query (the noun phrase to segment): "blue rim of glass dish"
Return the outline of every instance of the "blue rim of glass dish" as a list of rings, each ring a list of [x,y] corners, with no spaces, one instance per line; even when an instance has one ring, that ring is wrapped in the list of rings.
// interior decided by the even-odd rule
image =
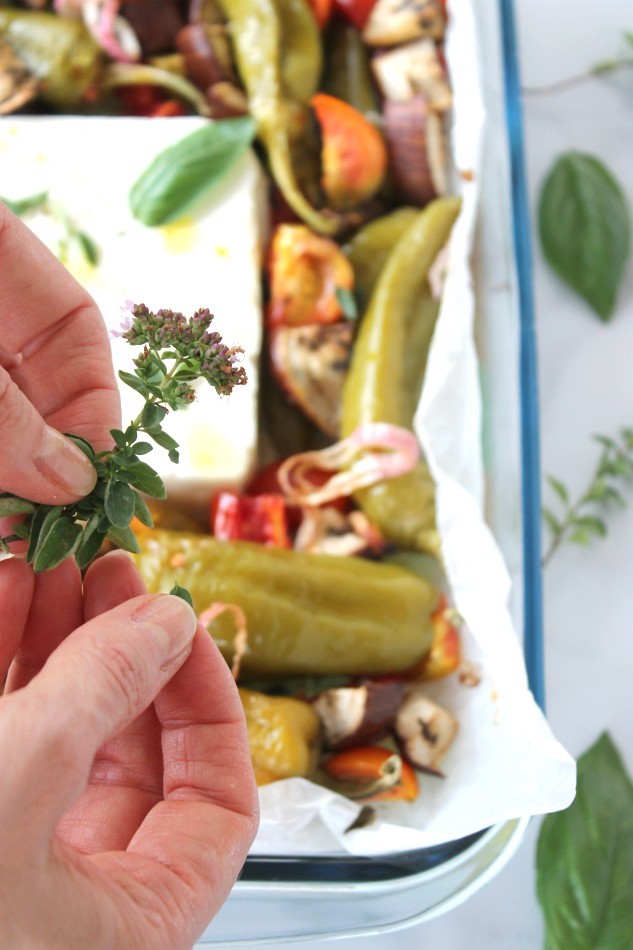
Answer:
[[[544,685],[540,513],[540,471],[536,349],[529,212],[524,161],[524,144],[517,43],[513,0],[499,0],[502,53],[504,72],[506,122],[508,131],[512,205],[512,233],[518,288],[520,331],[519,379],[521,414],[522,504],[524,576],[524,653],[529,686],[538,704],[544,709]],[[371,858],[348,856],[285,857],[281,856],[248,856],[240,878],[244,882],[285,882],[370,883],[405,878],[434,868],[459,855],[476,842],[485,833],[486,829],[471,835],[433,847]]]

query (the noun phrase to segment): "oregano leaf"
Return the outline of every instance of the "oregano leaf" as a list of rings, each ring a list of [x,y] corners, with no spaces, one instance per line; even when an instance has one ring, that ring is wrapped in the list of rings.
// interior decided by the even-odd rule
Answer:
[[[189,591],[175,582],[173,587],[169,592],[171,595],[176,596],[184,600],[193,608],[193,602],[192,597]]]
[[[118,547],[131,553],[140,553],[140,547],[132,529],[128,526],[124,528],[120,528],[112,524],[107,532],[107,538],[113,542]]]
[[[7,496],[0,496],[0,518],[22,514],[28,514],[35,512],[35,506],[32,502],[13,496],[5,495]]]
[[[38,573],[55,568],[74,553],[79,545],[83,529],[81,525],[66,517],[58,517],[42,538],[33,561],[33,571]]]
[[[106,513],[112,524],[120,528],[124,528],[128,526],[134,515],[134,491],[123,481],[117,481],[111,480],[108,484],[106,491],[104,505]]]

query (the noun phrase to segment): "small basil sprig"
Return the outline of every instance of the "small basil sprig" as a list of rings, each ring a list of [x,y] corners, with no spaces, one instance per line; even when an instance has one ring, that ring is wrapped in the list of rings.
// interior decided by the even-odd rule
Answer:
[[[255,122],[249,115],[212,121],[160,153],[132,186],[129,197],[130,208],[133,216],[149,227],[165,224],[179,217],[222,179],[253,139],[255,134]]]
[[[578,785],[575,801],[566,810],[549,815],[543,820],[537,847],[537,895],[544,914],[547,950],[587,950],[630,947],[633,933],[633,784],[609,735],[605,733],[578,761]]]
[[[199,310],[189,319],[171,310],[150,311],[143,305],[130,305],[120,335],[133,346],[144,346],[141,354],[135,359],[133,372],[120,371],[120,378],[142,396],[145,402],[141,411],[125,430],[112,429],[113,450],[96,453],[90,443],[78,436],[66,434],[90,460],[97,471],[97,482],[91,493],[76,503],[60,507],[35,504],[8,493],[0,494],[0,517],[24,515],[22,522],[13,526],[13,534],[0,538],[0,551],[9,552],[11,543],[21,539],[28,542],[26,558],[36,573],[53,569],[73,554],[80,568],[84,568],[94,559],[106,539],[126,551],[139,552],[139,547],[130,524],[133,518],[150,527],[154,524],[143,495],[162,500],[166,494],[162,480],[144,459],[153,449],[152,442],[166,449],[172,462],[178,463],[178,442],[161,428],[168,411],[180,409],[194,401],[195,393],[191,383],[203,378],[221,395],[230,394],[234,386],[246,383],[246,371],[236,363],[242,349],[225,346],[219,333],[209,330],[213,317],[208,310]]]
[[[603,435],[595,436],[595,440],[602,446],[602,451],[588,485],[578,499],[572,502],[568,488],[561,480],[547,475],[548,484],[557,498],[559,511],[555,512],[545,506],[542,511],[543,518],[550,531],[550,541],[542,560],[543,565],[547,564],[560,546],[567,541],[587,546],[595,537],[604,537],[607,533],[607,525],[597,514],[608,505],[616,504],[624,508],[626,502],[619,486],[633,477],[633,429],[622,429],[618,439]]]
[[[538,221],[541,244],[547,261],[563,280],[579,293],[604,321],[612,316],[631,245],[631,220],[626,198],[618,182],[607,168],[596,157],[571,151],[558,158],[543,184],[539,200]]]

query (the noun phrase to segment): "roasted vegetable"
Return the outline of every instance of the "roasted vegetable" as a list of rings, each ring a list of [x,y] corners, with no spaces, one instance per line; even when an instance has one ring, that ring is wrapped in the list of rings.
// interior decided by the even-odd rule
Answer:
[[[321,127],[322,143],[322,184],[329,206],[339,211],[350,211],[357,208],[375,195],[383,182],[387,167],[387,151],[381,134],[362,114],[342,100],[320,92],[311,101]]]
[[[422,681],[438,679],[450,675],[458,668],[461,657],[461,650],[459,629],[456,623],[456,611],[448,605],[446,597],[442,594],[437,607],[431,618],[434,630],[434,636],[431,648],[422,661],[408,672],[408,679]]]
[[[401,200],[422,207],[438,196],[446,194],[448,190],[448,149],[443,117],[432,109],[424,94],[404,101],[386,100],[383,111],[384,133],[389,155],[390,170],[397,193]]]
[[[425,695],[423,689],[417,687],[410,690],[401,705],[395,723],[395,733],[402,748],[403,754],[413,766],[440,775],[439,765],[455,737],[459,725],[452,715]]]
[[[397,681],[369,681],[357,686],[337,687],[326,690],[319,694],[313,702],[313,706],[320,718],[323,728],[323,746],[328,749],[338,749],[354,747],[381,738],[390,728],[396,716],[403,697],[404,685]]]
[[[250,689],[240,688],[239,692],[246,718],[249,746],[257,784],[262,785],[280,779],[291,777],[309,777],[316,764],[320,724],[317,714],[309,703],[294,698],[270,696]]]
[[[444,35],[446,21],[445,14],[441,0],[376,0],[362,30],[363,39],[368,45],[380,47],[398,45],[423,37],[428,37],[440,41]]]
[[[10,113],[22,107],[37,96],[38,86],[36,80],[19,57],[12,46],[5,40],[0,37],[0,115]]]
[[[339,435],[341,398],[351,352],[354,333],[353,323],[324,324],[296,327],[281,327],[271,335],[269,348],[272,365],[276,378],[292,401],[324,432],[335,438]]]
[[[370,801],[383,800],[398,800],[413,801],[418,795],[418,783],[414,771],[400,756],[381,746],[360,746],[337,752],[326,760],[323,766],[326,782],[332,789],[353,799]]]
[[[322,91],[346,102],[371,121],[375,121],[380,113],[380,100],[371,72],[368,51],[358,30],[341,18],[336,18],[327,32],[325,51],[326,61],[322,83]]]
[[[352,267],[335,242],[314,233],[304,225],[282,224],[275,230],[271,243],[268,266],[270,299],[267,307],[266,316],[268,325],[273,328],[280,326],[300,326],[335,322],[344,316],[344,308],[341,298],[341,292],[350,292],[353,286],[354,277]]]
[[[96,85],[103,62],[102,51],[81,21],[63,18],[52,13],[2,8],[0,12],[0,36],[12,46],[19,58],[38,82],[39,94],[44,101],[57,108],[70,111],[83,105],[86,93]]]
[[[243,496],[231,491],[219,491],[213,498],[211,512],[211,532],[218,540],[246,540],[277,547],[290,548],[291,544],[288,533],[285,502],[282,496],[278,494]]]
[[[434,201],[425,208],[393,249],[376,283],[354,347],[350,368],[344,389],[341,431],[345,438],[362,424],[381,422],[408,428],[412,427],[411,377],[415,369],[422,376],[440,302],[434,300],[428,282],[429,268],[448,240],[460,207],[460,199],[451,197]],[[406,547],[437,552],[439,544],[435,523],[434,489],[432,479],[425,462],[421,459],[410,473],[359,490],[354,496],[368,516],[388,538]],[[416,361],[406,369],[407,359]],[[413,334],[418,344],[413,346]]]
[[[387,673],[411,668],[429,650],[433,635],[430,617],[438,598],[432,586],[406,570],[358,558],[340,558],[268,547],[247,542],[222,542],[210,537],[155,531],[140,538],[141,552],[135,559],[149,591],[170,591],[176,582],[190,591],[198,615],[216,601],[238,605],[247,617],[248,641],[241,662],[244,675],[345,674]],[[226,613],[213,622],[209,630],[229,663],[234,653],[234,623]]]
[[[342,225],[338,216],[319,211],[308,201],[298,182],[293,165],[291,142],[306,121],[306,106],[317,88],[322,64],[321,39],[314,16],[304,0],[220,0],[220,5],[227,19],[238,71],[248,97],[250,112],[257,123],[258,135],[266,150],[272,174],[285,199],[297,215],[318,233],[335,234]]]
[[[419,212],[415,208],[403,207],[373,220],[357,231],[343,249],[352,266],[354,275],[354,292],[361,313],[365,312],[375,284],[392,250],[405,232],[416,220]]]

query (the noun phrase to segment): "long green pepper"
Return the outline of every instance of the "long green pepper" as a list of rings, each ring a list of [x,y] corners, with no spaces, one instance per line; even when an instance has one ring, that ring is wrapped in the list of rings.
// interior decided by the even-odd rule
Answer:
[[[423,657],[432,644],[433,634],[430,616],[437,603],[437,592],[430,583],[403,568],[354,557],[343,558],[271,547],[243,541],[224,541],[202,535],[155,530],[139,536],[141,553],[134,558],[150,592],[169,592],[175,583],[188,588],[198,615],[215,602],[239,605],[246,615],[248,632],[246,650],[239,665],[245,676],[289,676],[303,674],[385,674],[409,668]],[[210,623],[209,630],[228,663],[235,653],[235,621],[227,611]]]
[[[432,296],[428,281],[429,268],[448,240],[461,206],[459,197],[448,197],[435,200],[423,209],[398,240],[374,284],[367,310],[364,314],[354,348],[342,399],[341,436],[346,437],[363,424],[381,422],[411,428],[439,306]],[[404,547],[438,554],[439,540],[435,524],[435,495],[433,481],[426,462],[421,459],[410,473],[357,491],[354,496],[367,515],[389,539]]]

